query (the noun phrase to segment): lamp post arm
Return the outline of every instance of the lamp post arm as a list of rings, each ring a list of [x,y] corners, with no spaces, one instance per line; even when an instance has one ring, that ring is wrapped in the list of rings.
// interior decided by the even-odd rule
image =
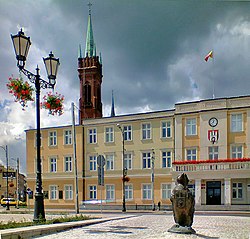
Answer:
[[[38,80],[38,82],[40,85],[40,87],[44,89],[49,88],[54,89],[54,85],[53,85],[46,81],[41,78],[39,74],[39,70],[38,65],[36,69],[36,74],[35,74],[24,68],[20,66],[18,66],[20,71],[26,76],[27,76],[31,83],[32,83],[36,84],[36,80]]]

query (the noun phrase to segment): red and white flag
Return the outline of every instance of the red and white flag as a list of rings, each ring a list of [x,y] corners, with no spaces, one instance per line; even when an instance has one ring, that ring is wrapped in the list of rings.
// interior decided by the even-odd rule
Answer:
[[[213,58],[213,51],[210,51],[205,57],[205,61],[207,62],[209,58]]]

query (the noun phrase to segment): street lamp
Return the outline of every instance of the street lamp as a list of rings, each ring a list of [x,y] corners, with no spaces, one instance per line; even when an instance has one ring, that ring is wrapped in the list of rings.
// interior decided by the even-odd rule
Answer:
[[[19,209],[19,158],[15,159],[16,158],[9,158],[12,160],[16,161],[17,165],[16,172],[16,208]]]
[[[126,212],[125,194],[125,179],[127,172],[127,168],[125,166],[125,159],[124,154],[125,150],[124,145],[124,131],[120,125],[118,123],[117,126],[120,130],[122,134],[122,170],[123,168],[122,173],[123,171],[122,180],[122,193],[123,197],[122,212]]]
[[[152,210],[155,211],[155,207],[154,196],[154,175],[155,159],[155,153],[154,149],[152,149],[152,153],[151,162],[152,160],[151,165],[151,171],[152,169],[151,176],[152,192]]]
[[[7,190],[7,201],[6,210],[10,210],[9,205],[9,187],[8,183],[9,185],[8,178],[8,166],[9,168],[8,161],[8,149],[7,144],[5,147],[1,146],[0,147],[5,151],[6,159],[7,172],[5,173],[7,173],[6,180],[7,188],[6,186]]]
[[[29,49],[31,44],[30,37],[25,36],[25,35],[21,28],[17,35],[11,35],[12,40],[14,47],[15,52],[17,61],[17,65],[20,71],[24,73],[28,78],[30,82],[35,84],[36,92],[36,113],[37,131],[37,135],[36,139],[37,143],[37,158],[36,181],[35,201],[34,206],[34,221],[36,222],[41,221],[45,221],[44,202],[42,187],[41,162],[41,157],[40,148],[41,144],[40,131],[40,89],[50,88],[54,89],[58,67],[59,67],[59,59],[54,57],[51,51],[48,58],[43,58],[46,69],[48,76],[49,82],[42,79],[39,74],[39,70],[38,66],[37,66],[35,75],[31,72],[24,68]]]

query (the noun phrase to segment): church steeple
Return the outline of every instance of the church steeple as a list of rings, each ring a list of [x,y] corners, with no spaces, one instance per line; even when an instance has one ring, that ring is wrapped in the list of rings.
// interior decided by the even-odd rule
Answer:
[[[88,4],[89,8],[88,22],[87,31],[86,41],[85,54],[86,58],[87,56],[90,57],[94,56],[95,52],[95,45],[94,41],[92,25],[91,14],[91,8],[92,4],[90,3]]]
[[[113,89],[112,92],[112,96],[111,109],[111,117],[115,117],[115,109],[114,102],[114,98]]]
[[[92,25],[91,16],[91,10],[90,8],[92,4],[88,3],[89,10],[87,30],[86,41],[85,56],[82,55],[81,47],[79,47],[78,60],[78,71],[80,82],[79,116],[79,123],[81,124],[83,119],[90,118],[102,118],[102,102],[101,95],[102,73],[102,64],[100,58],[96,54],[96,47],[94,41]]]

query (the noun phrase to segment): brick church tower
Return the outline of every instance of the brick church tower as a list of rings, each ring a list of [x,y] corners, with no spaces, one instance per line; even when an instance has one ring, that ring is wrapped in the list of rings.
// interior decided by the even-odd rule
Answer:
[[[102,74],[102,70],[101,55],[100,57],[96,55],[96,47],[94,41],[92,26],[91,17],[91,10],[89,7],[88,25],[87,30],[86,45],[84,58],[82,55],[81,46],[79,47],[78,66],[78,72],[80,81],[80,85],[79,114],[79,123],[81,124],[83,119],[90,118],[102,118],[102,107],[101,94]]]

